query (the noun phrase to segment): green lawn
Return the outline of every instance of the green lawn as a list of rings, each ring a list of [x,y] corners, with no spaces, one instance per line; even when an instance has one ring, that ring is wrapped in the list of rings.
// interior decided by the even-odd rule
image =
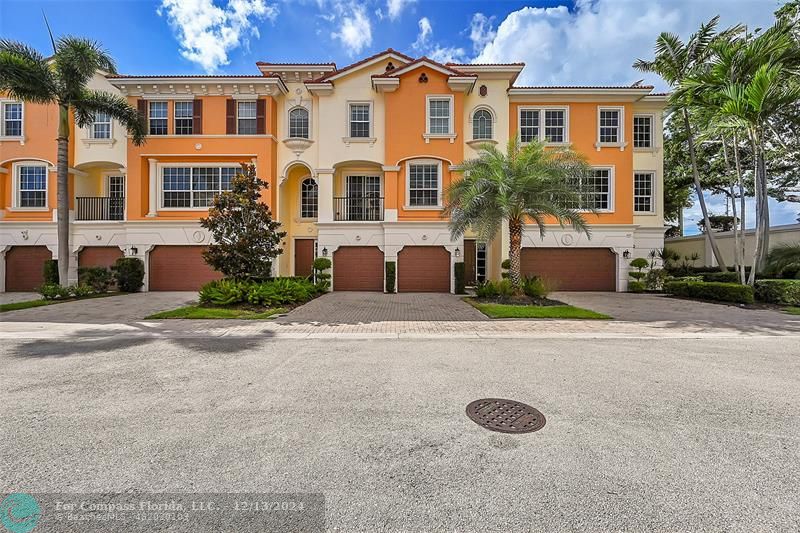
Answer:
[[[0,304],[0,313],[4,312],[13,311],[59,303],[61,302],[57,300],[49,300],[39,299],[41,300],[36,300],[17,302],[4,304]]]
[[[612,317],[589,310],[567,305],[549,306],[521,305],[494,304],[492,303],[480,303],[468,298],[465,300],[484,314],[491,318],[539,318],[562,319],[611,319]]]
[[[192,305],[176,309],[157,313],[146,317],[146,319],[248,319],[252,320],[259,319],[267,319],[277,314],[285,312],[284,308],[270,309],[263,311],[256,311],[244,309],[228,308],[203,307],[196,305]]]
[[[783,309],[784,311],[790,314],[796,315],[800,315],[800,307],[787,307]]]
[[[78,298],[71,298],[51,300],[45,300],[43,299],[18,302],[4,304],[0,304],[0,313],[25,309],[67,302],[73,302],[81,300],[107,297],[122,294],[117,292],[118,293],[95,294]]]

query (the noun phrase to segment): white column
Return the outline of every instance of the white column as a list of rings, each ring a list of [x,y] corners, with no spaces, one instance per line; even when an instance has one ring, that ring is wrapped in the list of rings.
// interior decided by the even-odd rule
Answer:
[[[157,159],[152,158],[148,159],[149,167],[149,207],[147,215],[149,217],[154,217],[156,216],[158,196],[157,189]]]
[[[318,223],[324,223],[333,222],[333,198],[334,194],[333,185],[333,169],[317,169],[316,174],[318,189]]]

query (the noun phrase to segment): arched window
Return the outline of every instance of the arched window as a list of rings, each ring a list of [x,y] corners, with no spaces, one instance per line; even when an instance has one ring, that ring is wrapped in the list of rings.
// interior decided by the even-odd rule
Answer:
[[[473,139],[477,140],[481,139],[486,140],[492,139],[493,135],[493,120],[492,115],[487,109],[479,109],[473,113]]]
[[[317,218],[318,214],[318,186],[315,180],[311,178],[307,178],[301,182],[301,218]]]
[[[294,138],[302,138],[309,139],[309,114],[307,109],[300,107],[292,109],[289,113],[289,137]]]

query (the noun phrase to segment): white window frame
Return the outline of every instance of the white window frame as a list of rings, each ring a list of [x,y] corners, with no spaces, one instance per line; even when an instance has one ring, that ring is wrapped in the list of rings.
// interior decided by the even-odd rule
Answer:
[[[194,135],[194,116],[195,112],[194,105],[194,100],[178,100],[173,102],[173,129],[174,135],[184,137]],[[189,133],[179,133],[178,124],[178,120],[189,120],[191,132]],[[181,104],[190,104],[191,112],[188,117],[183,116],[179,117],[178,114],[178,106]]]
[[[17,161],[12,164],[12,209],[16,211],[30,211],[34,212],[41,211],[49,211],[49,175],[52,167],[47,163],[39,160],[26,160],[24,161]],[[22,207],[20,204],[20,195],[21,191],[20,184],[20,172],[22,167],[41,167],[45,168],[45,202],[43,207]]]
[[[0,140],[20,140],[24,139],[25,131],[25,103],[21,101],[10,99],[0,99]],[[6,131],[5,107],[9,104],[21,104],[21,120],[20,135],[7,135],[5,129]]]
[[[651,113],[633,113],[632,136],[633,147],[635,151],[652,151],[656,149],[655,134],[655,114]],[[645,117],[650,119],[650,145],[647,147],[635,147],[635,141],[636,129],[635,122],[637,118],[641,118]]]
[[[235,107],[236,135],[258,135],[258,104],[256,99],[234,99]],[[240,103],[252,103],[254,106],[254,117],[240,117]],[[244,133],[240,132],[240,120],[252,120],[255,126],[253,133]]]
[[[298,185],[299,192],[298,197],[298,216],[300,220],[305,221],[310,221],[317,220],[319,215],[319,206],[320,202],[319,187],[319,181],[311,175],[307,175],[300,179]],[[303,183],[307,180],[311,180],[316,184],[317,190],[317,217],[303,217]]]
[[[633,190],[633,211],[634,215],[655,215],[657,211],[656,200],[657,196],[656,195],[656,171],[650,170],[635,170],[633,173],[633,184],[632,182]],[[644,197],[644,196],[636,194],[636,190],[635,183],[637,174],[645,174],[650,175],[651,184],[650,185],[650,210],[646,211],[636,211],[636,197]]]
[[[598,213],[615,213],[615,185],[616,181],[615,176],[615,165],[592,165],[591,170],[609,170],[609,175],[608,208],[604,209],[595,209],[594,211]],[[590,213],[593,211],[589,209],[579,208],[578,212]]]
[[[114,119],[109,115],[109,119],[107,123],[109,124],[109,135],[107,138],[103,137],[96,137],[94,128],[95,124],[102,124],[106,122],[98,122],[93,118],[92,122],[88,125],[87,130],[87,140],[92,141],[99,143],[109,143],[113,141],[114,135],[114,129],[113,125]]]
[[[295,105],[288,109],[286,113],[287,121],[287,138],[296,139],[300,139],[311,140],[312,136],[311,114],[311,110],[307,107],[303,105]],[[308,137],[293,137],[291,134],[291,113],[295,110],[299,110],[303,110],[307,113],[308,121]]]
[[[405,184],[405,193],[404,210],[443,210],[443,168],[442,161],[437,159],[428,159],[422,158],[420,159],[414,159],[406,161]],[[437,180],[437,204],[428,206],[412,206],[410,203],[410,170],[412,165],[437,165],[437,171],[438,175]]]
[[[497,119],[494,110],[490,107],[485,105],[481,105],[474,108],[469,118],[469,126],[471,139],[474,141],[490,141],[495,140]],[[475,138],[474,133],[474,123],[475,115],[481,111],[485,111],[489,113],[491,121],[491,136],[488,138]]]
[[[522,119],[522,115],[523,111],[539,111],[538,124],[538,135],[537,140],[543,143],[547,146],[562,146],[570,144],[570,111],[569,106],[519,106],[517,110],[517,134],[522,145],[528,145],[528,141],[522,142],[522,135],[521,127]],[[560,110],[564,112],[564,139],[560,142],[550,142],[545,140],[545,112],[550,110]]]
[[[456,137],[455,130],[454,101],[454,96],[445,94],[438,95],[434,94],[426,95],[425,112],[426,119],[424,136],[426,143],[430,141],[430,139],[450,139],[451,144]],[[430,106],[430,102],[433,100],[447,100],[449,103],[449,112],[448,133],[431,133],[430,128],[431,123]]]
[[[147,132],[148,136],[161,137],[169,135],[169,114],[169,102],[166,100],[147,100],[147,108],[148,106],[147,115],[148,118],[147,123]],[[151,133],[151,121],[155,119],[158,120],[166,120],[166,132],[164,133],[155,134]],[[160,104],[162,103],[166,105],[166,117],[152,117],[152,105],[157,103]]]
[[[596,142],[595,146],[597,150],[603,147],[619,147],[621,152],[627,144],[625,140],[625,110],[624,106],[597,106],[596,125]],[[618,137],[617,142],[600,142],[600,134],[601,124],[600,119],[602,111],[618,111],[619,115],[618,128]]]
[[[179,162],[175,163],[159,163],[157,166],[157,179],[158,211],[208,211],[211,206],[185,207],[164,207],[164,190],[163,185],[165,168],[194,168],[198,167],[207,168],[237,168],[237,173],[241,171],[239,164],[218,162],[213,163],[201,162]],[[190,174],[190,187],[187,192],[190,194],[190,205],[192,201],[193,186],[192,181],[192,177]]]
[[[348,101],[346,105],[346,130],[344,138],[345,142],[375,142],[374,129],[374,107],[372,101]],[[369,128],[368,135],[365,137],[353,137],[351,128],[352,120],[351,114],[353,105],[364,105],[368,106],[369,120],[368,124]]]

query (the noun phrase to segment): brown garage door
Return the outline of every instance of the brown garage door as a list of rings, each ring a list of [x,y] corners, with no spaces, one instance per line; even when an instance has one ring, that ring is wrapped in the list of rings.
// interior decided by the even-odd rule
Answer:
[[[90,246],[84,248],[79,252],[78,261],[79,267],[93,267],[97,266],[110,268],[115,263],[117,259],[123,257],[123,252],[118,246]]]
[[[443,246],[405,246],[398,255],[398,292],[450,292],[450,254]]]
[[[44,283],[44,264],[46,260],[53,258],[52,254],[46,246],[15,246],[6,251],[6,291],[12,292],[17,291],[34,291]]]
[[[554,290],[573,291],[616,291],[616,257],[610,249],[596,248],[523,248],[521,258],[521,270],[523,275],[537,275],[553,283]]]
[[[383,291],[384,273],[384,254],[378,247],[358,246],[345,246],[337,249],[333,255],[333,290],[340,291]]]
[[[210,266],[206,264],[201,255],[206,247],[202,246],[157,246],[150,252],[149,261],[149,291],[191,291],[198,290],[204,283],[221,278],[222,274],[213,270]]]

